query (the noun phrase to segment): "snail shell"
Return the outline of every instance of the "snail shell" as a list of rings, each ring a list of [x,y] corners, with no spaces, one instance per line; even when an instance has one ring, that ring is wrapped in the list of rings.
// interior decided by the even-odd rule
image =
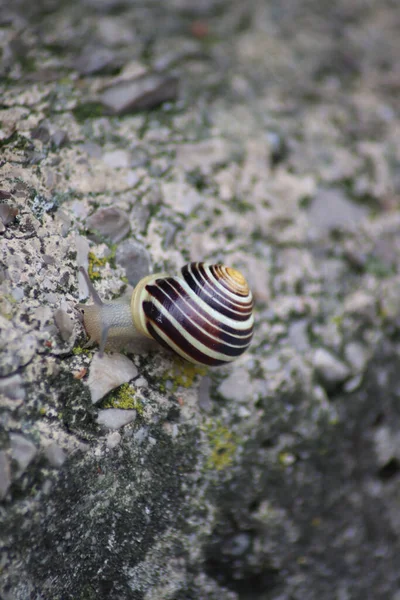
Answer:
[[[123,337],[129,340],[140,334],[154,339],[159,343],[192,363],[213,366],[221,365],[232,361],[246,351],[252,339],[254,319],[252,294],[244,277],[239,271],[221,264],[211,264],[198,262],[185,265],[181,270],[181,276],[170,276],[164,273],[150,275],[144,278],[138,284],[133,291],[128,314],[127,305],[119,301],[107,303],[102,302],[95,291],[86,273],[83,271],[95,304],[91,306],[79,305],[82,311],[85,328],[90,337],[90,342],[98,341],[102,352],[107,340]]]

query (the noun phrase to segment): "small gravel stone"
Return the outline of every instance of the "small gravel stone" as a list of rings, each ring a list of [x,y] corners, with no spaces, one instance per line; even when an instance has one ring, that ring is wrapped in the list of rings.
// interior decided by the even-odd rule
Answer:
[[[307,333],[308,322],[305,320],[299,320],[301,321],[296,321],[290,324],[289,329],[289,337],[290,341],[297,350],[301,352],[307,350],[309,347],[308,331]]]
[[[360,220],[368,215],[368,209],[356,204],[348,199],[342,191],[338,189],[330,189],[320,188],[317,193],[313,201],[309,210],[309,219],[312,226],[316,229],[319,234],[323,235],[330,231],[337,229],[349,228],[352,224],[357,224]]]
[[[99,210],[87,219],[87,228],[94,230],[89,237],[94,241],[101,242],[105,238],[114,243],[121,241],[130,231],[130,225],[128,217],[125,212],[120,209],[114,207],[101,209]]]
[[[351,342],[346,346],[344,354],[347,361],[352,367],[357,374],[364,371],[366,367],[368,360],[368,354],[365,348],[361,343],[355,342]]]
[[[113,52],[106,48],[89,46],[89,47],[85,48],[81,55],[75,62],[74,66],[80,74],[85,76],[90,75],[110,72],[114,68],[114,60],[115,56]]]
[[[314,366],[317,373],[325,387],[329,389],[345,381],[350,376],[350,371],[346,364],[341,361],[323,347],[316,350],[314,357]]]
[[[100,411],[96,420],[98,424],[110,429],[118,429],[122,427],[135,420],[136,416],[136,411],[134,410],[115,409],[111,408]]]
[[[107,439],[106,443],[108,448],[111,449],[115,448],[119,444],[121,440],[121,436],[119,432],[115,431],[107,435]]]
[[[198,402],[200,409],[209,414],[212,410],[212,401],[210,396],[211,384],[211,380],[208,376],[204,376],[201,381],[198,390]]]
[[[52,466],[57,468],[61,467],[64,463],[67,457],[63,449],[53,442],[44,448],[44,452],[47,459]]]
[[[151,258],[149,253],[145,247],[140,243],[134,240],[129,239],[121,243],[118,247],[116,254],[116,263],[124,268],[129,282],[133,287],[137,284],[139,280],[148,275],[151,269]]]
[[[128,382],[138,374],[138,369],[131,360],[119,353],[115,353],[110,355],[106,354],[101,357],[97,352],[92,360],[87,384],[90,390],[93,404],[97,403],[101,398],[113,389],[123,384]]]
[[[3,500],[5,497],[11,484],[10,466],[8,457],[5,451],[0,451],[0,500]]]
[[[156,74],[147,74],[130,81],[125,81],[117,84],[109,88],[101,95],[100,99],[104,106],[114,114],[120,115],[139,110],[147,110],[155,107],[167,101],[176,101],[178,94],[178,78],[174,76],[154,73]]]
[[[0,396],[2,395],[12,400],[23,400],[25,397],[25,390],[23,386],[23,378],[18,374],[6,378],[0,379]],[[0,407],[1,405],[1,397],[0,399]]]
[[[250,377],[248,372],[245,368],[239,367],[232,371],[232,372],[223,382],[219,387],[218,390],[221,395],[227,399],[239,402],[247,398],[249,394],[250,384]]]
[[[50,141],[53,146],[58,149],[67,144],[69,141],[68,133],[67,132],[63,130],[57,129],[51,136]]]
[[[102,158],[104,163],[113,168],[128,168],[130,163],[130,159],[129,155],[126,151],[122,150],[117,150],[113,151],[104,153]]]
[[[18,466],[18,470],[17,475],[21,475],[26,469],[37,453],[37,449],[35,445],[29,440],[22,435],[12,433],[10,437],[11,457],[17,462]]]
[[[70,315],[65,311],[60,308],[55,311],[54,316],[54,320],[60,332],[61,337],[64,341],[68,341],[73,333],[74,327],[74,322]]]

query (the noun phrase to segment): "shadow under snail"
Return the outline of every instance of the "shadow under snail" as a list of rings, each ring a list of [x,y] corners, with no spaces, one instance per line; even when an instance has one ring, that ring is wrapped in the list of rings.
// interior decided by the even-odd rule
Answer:
[[[83,323],[89,338],[89,344],[97,342],[102,354],[107,342],[118,342],[122,340],[134,340],[141,336],[152,338],[191,363],[212,366],[216,366],[231,362],[247,350],[253,336],[253,299],[248,284],[240,271],[221,264],[211,264],[200,262],[193,262],[182,267],[180,276],[170,276],[164,273],[153,274],[141,279],[134,289],[130,301],[121,299],[104,303],[97,293],[85,270],[81,268],[94,304],[77,306],[83,314]]]

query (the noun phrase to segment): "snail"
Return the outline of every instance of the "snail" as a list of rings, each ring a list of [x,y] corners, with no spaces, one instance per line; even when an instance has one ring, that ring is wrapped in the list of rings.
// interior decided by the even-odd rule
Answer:
[[[180,276],[170,276],[165,273],[152,274],[143,278],[134,288],[130,302],[121,300],[102,302],[85,270],[81,269],[94,303],[90,305],[77,305],[83,314],[84,327],[90,339],[88,344],[98,342],[102,354],[107,342],[136,339],[141,336],[154,339],[188,361],[196,364],[216,366],[231,362],[247,350],[252,339],[254,318],[252,294],[244,277],[239,270],[220,264],[211,264],[200,262],[193,262],[182,267]]]

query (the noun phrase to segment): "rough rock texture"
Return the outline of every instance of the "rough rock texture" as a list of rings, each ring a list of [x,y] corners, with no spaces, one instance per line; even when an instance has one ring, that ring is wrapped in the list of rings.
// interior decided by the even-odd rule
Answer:
[[[289,0],[132,2],[85,0],[68,2],[5,0],[1,3],[0,116],[0,596],[6,600],[289,600],[400,599],[400,410],[398,377],[400,348],[400,107],[399,99],[400,11],[392,0]],[[151,270],[175,273],[185,261],[224,261],[245,271],[256,299],[256,331],[250,351],[229,367],[207,370],[184,364],[164,351],[134,348],[99,361],[86,342],[76,304],[88,297],[78,267],[85,266],[101,298],[117,298]]]

